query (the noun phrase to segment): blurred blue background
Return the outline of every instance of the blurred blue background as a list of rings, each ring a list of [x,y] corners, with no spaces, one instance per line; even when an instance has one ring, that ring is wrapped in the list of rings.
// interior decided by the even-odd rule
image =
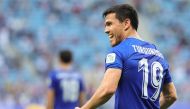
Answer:
[[[57,54],[60,49],[70,49],[73,51],[75,58],[75,64],[79,70],[83,73],[87,89],[87,96],[90,97],[99,84],[104,72],[104,59],[107,51],[110,46],[106,34],[104,33],[102,13],[105,9],[113,5],[123,3],[128,3],[134,6],[138,11],[140,23],[138,31],[144,39],[157,45],[159,49],[164,55],[170,63],[170,68],[172,77],[177,89],[178,97],[178,101],[169,109],[190,109],[190,20],[190,0],[0,0],[0,109],[42,109],[45,104],[46,100],[45,94],[47,87],[46,81],[49,71],[56,66],[56,62]],[[100,108],[104,109],[113,109],[113,99]]]

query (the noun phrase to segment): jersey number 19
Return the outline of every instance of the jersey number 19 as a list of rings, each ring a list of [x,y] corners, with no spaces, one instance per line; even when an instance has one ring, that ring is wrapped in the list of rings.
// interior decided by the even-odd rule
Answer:
[[[149,76],[148,78],[149,71],[151,74],[151,84],[155,89],[156,87],[156,90],[153,95],[153,96],[149,98],[153,101],[154,101],[158,98],[160,91],[162,82],[163,74],[163,68],[161,64],[157,61],[154,61],[149,67],[148,63],[148,59],[144,58],[140,60],[138,64],[138,72],[142,71],[143,72],[143,76],[142,91],[142,98],[147,99],[148,99],[149,95],[148,94],[148,82],[149,82],[148,80]],[[148,68],[150,67],[150,71],[149,70]]]

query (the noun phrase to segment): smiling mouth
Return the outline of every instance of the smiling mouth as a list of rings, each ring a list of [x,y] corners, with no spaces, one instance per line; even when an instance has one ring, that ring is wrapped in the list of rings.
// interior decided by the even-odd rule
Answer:
[[[111,40],[114,36],[113,35],[109,35],[109,37]]]

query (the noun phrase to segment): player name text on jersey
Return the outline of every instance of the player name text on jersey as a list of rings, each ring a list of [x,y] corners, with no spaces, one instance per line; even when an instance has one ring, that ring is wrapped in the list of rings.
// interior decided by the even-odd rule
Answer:
[[[162,54],[157,50],[152,48],[148,48],[136,45],[132,45],[132,47],[133,47],[135,52],[139,52],[140,53],[153,55],[160,56],[158,57],[164,58]]]

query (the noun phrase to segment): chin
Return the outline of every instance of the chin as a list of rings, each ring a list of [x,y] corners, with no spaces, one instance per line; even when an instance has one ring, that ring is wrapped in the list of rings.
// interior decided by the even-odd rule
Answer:
[[[119,43],[120,45],[120,42],[118,43],[111,44],[112,47],[117,46]]]
[[[111,44],[112,47],[116,46],[118,44]]]

